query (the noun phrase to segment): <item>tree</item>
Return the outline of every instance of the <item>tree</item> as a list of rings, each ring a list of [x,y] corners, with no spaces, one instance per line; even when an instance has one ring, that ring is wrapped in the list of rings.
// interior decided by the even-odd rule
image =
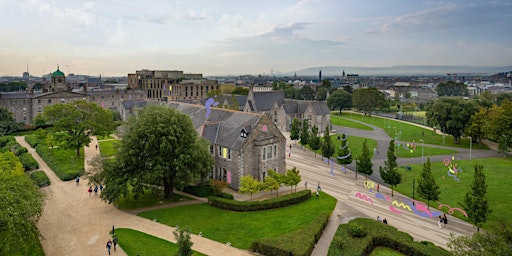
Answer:
[[[486,193],[487,186],[485,182],[485,176],[483,172],[483,165],[475,165],[474,170],[474,178],[473,183],[471,187],[472,189],[471,193],[466,193],[464,204],[464,208],[465,208],[468,214],[469,221],[476,226],[478,231],[486,221],[488,217],[492,212],[488,204]]]
[[[507,157],[508,153],[508,138],[504,135],[498,139],[498,152],[499,154],[503,154],[505,158]]]
[[[173,234],[176,241],[176,245],[178,246],[178,252],[175,256],[189,256],[193,255],[193,252],[192,247],[193,243],[191,240],[190,233],[191,233],[189,229],[179,229],[179,228],[175,230],[174,229]]]
[[[315,91],[309,86],[304,86],[303,88],[299,90],[299,99],[306,100],[314,100],[315,96]]]
[[[300,142],[298,142],[302,145],[307,145],[309,142],[309,131],[308,120],[306,119],[304,119],[302,125],[302,127],[300,137]]]
[[[222,194],[223,190],[228,187],[228,183],[222,180],[214,179],[213,178],[210,182],[210,187],[212,188],[214,195],[218,195]]]
[[[300,136],[300,122],[297,118],[293,118],[290,131],[290,139],[293,140],[298,140]]]
[[[300,171],[295,167],[291,168],[293,169],[289,169],[286,171],[285,178],[286,176],[284,184],[290,187],[292,193],[292,187],[295,186],[295,190],[296,190],[296,186],[300,183],[301,179],[301,177],[299,173]]]
[[[246,175],[241,177],[240,187],[239,188],[239,192],[243,194],[250,194],[250,199],[252,202],[252,194],[260,192],[261,185],[259,181],[255,180],[252,176],[248,175]]]
[[[512,101],[504,100],[500,106],[494,106],[488,109],[486,119],[486,124],[484,129],[486,132],[486,137],[491,140],[495,141],[499,141],[500,137],[504,135],[507,137],[507,146],[510,146],[510,138],[512,138],[512,129],[509,128],[512,127],[512,115],[509,114],[512,113]]]
[[[371,157],[370,152],[367,145],[367,140],[365,139],[362,146],[362,152],[361,154],[356,161],[356,167],[357,171],[361,173],[366,174],[366,180],[370,174],[371,176],[373,172],[373,164],[371,161]]]
[[[272,194],[272,191],[275,190],[278,192],[279,188],[280,188],[280,184],[274,177],[270,176],[266,176],[264,179],[263,186],[266,191],[270,190]],[[278,193],[277,194],[278,196]]]
[[[465,129],[469,123],[471,117],[477,110],[477,106],[473,101],[465,100],[460,97],[442,97],[437,100],[431,105],[428,106],[426,112],[427,122],[431,125],[436,126],[444,132],[453,136],[456,144],[460,144],[460,139]]]
[[[353,106],[357,107],[358,109],[363,111],[371,116],[372,111],[377,108],[382,107],[386,105],[385,95],[373,87],[368,88],[362,88],[354,90],[352,96],[353,102]]]
[[[95,103],[81,100],[64,104],[57,104],[48,106],[44,108],[43,113],[44,118],[51,124],[53,124],[53,130],[57,132],[65,132],[64,144],[64,148],[75,149],[78,157],[80,154],[80,149],[85,146],[89,145],[91,135],[106,135],[114,129],[114,124],[111,111],[105,110]]]
[[[512,222],[500,220],[498,223],[487,229],[486,232],[476,232],[471,236],[457,236],[454,234],[450,234],[450,242],[448,243],[448,247],[455,256],[483,256],[506,255],[512,255]]]
[[[286,180],[285,174],[281,174],[276,172],[277,171],[272,170],[268,170],[268,172],[269,176],[273,178],[279,185],[276,191],[277,191],[277,195],[278,197],[279,188],[284,182],[285,178]]]
[[[321,145],[322,151],[322,156],[328,159],[335,153],[335,149],[331,139],[330,134],[329,128],[330,127],[326,126],[324,134],[323,141]]]
[[[233,90],[232,94],[237,95],[248,95],[249,91],[249,88],[245,88],[240,86],[238,86]]]
[[[327,99],[327,104],[330,109],[338,109],[340,114],[341,114],[342,109],[344,109],[352,107],[352,94],[344,90],[335,90]]]
[[[314,152],[315,154],[315,159],[316,157],[316,150],[320,149],[321,143],[320,138],[318,134],[318,129],[316,125],[314,125],[311,129],[308,139],[308,144]]]
[[[16,156],[10,151],[5,153],[0,153],[0,205],[0,240],[0,255],[39,255],[44,253],[36,248],[40,248],[39,241],[40,234],[36,224],[42,212],[42,206],[43,198],[41,192],[31,179],[24,173],[23,167]]]
[[[190,117],[172,108],[160,105],[150,105],[141,109],[128,120],[126,133],[120,142],[120,146],[114,164],[107,166],[100,174],[100,179],[105,186],[101,197],[111,202],[117,200],[119,196],[127,194],[127,184],[131,185],[135,196],[142,194],[145,188],[156,186],[162,186],[164,190],[164,198],[173,198],[173,187],[182,188],[191,182],[195,182],[207,175],[214,163],[209,151],[209,142],[199,137],[192,124]]]
[[[453,81],[449,81],[445,83],[441,83],[436,86],[436,91],[439,97],[440,96],[467,96],[469,95],[467,87],[468,86],[461,82],[457,83]]]
[[[325,100],[327,96],[328,90],[326,87],[319,87],[316,92],[315,95],[315,99],[318,101],[323,101]]]
[[[345,91],[351,94],[353,93],[353,89],[352,85],[348,84],[347,84],[342,87],[344,91]]]
[[[466,134],[470,136],[480,145],[482,144],[482,139],[485,139],[485,137],[487,122],[488,109],[480,107],[478,111],[471,116],[470,119],[468,127],[466,129]]]
[[[20,124],[16,122],[11,112],[4,108],[0,108],[0,136],[4,136],[4,135],[15,131],[19,129],[20,125]]]
[[[387,161],[385,161],[385,165],[383,169],[383,167],[379,167],[379,170],[381,177],[384,181],[385,182],[391,186],[392,192],[392,196],[394,196],[394,187],[399,184],[401,183],[401,175],[398,171],[398,166],[396,160],[395,151],[394,140],[391,140],[388,147],[387,156]]]
[[[352,158],[351,151],[348,147],[347,135],[343,133],[341,137],[341,142],[340,149],[338,152],[338,163],[341,164],[346,165],[351,163],[352,162]]]
[[[427,162],[423,164],[423,170],[419,178],[417,191],[419,196],[427,200],[427,207],[429,207],[429,201],[439,200],[439,195],[441,192],[431,172],[431,166],[430,157],[428,157]]]

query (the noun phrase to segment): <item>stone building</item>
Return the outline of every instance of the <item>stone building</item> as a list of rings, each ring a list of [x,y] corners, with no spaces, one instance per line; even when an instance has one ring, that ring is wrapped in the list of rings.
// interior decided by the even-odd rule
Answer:
[[[214,90],[218,90],[220,88],[216,80],[207,80],[203,78],[202,74],[186,74],[181,71],[155,70],[140,70],[133,74],[128,74],[128,87],[133,89],[138,88],[144,90],[148,99],[153,99],[166,101],[179,100],[198,100],[206,98],[208,93]]]
[[[140,103],[123,104],[127,109],[123,112],[133,114],[137,107],[147,104],[165,104],[191,117],[194,126],[199,135],[211,143],[210,150],[215,162],[210,173],[209,178],[222,180],[228,182],[230,189],[239,190],[241,176],[249,175],[262,182],[268,174],[268,170],[273,170],[279,173],[286,173],[285,161],[286,157],[286,139],[277,127],[265,114],[249,113],[226,109],[212,108],[208,116],[206,108],[200,105],[174,102],[167,103],[146,101]]]
[[[86,86],[82,92],[73,92],[66,82],[65,74],[58,69],[51,75],[51,82],[43,87],[42,92],[36,92],[32,89],[25,92],[0,92],[0,107],[5,108],[11,112],[16,121],[27,125],[32,124],[35,117],[43,111],[44,107],[55,104],[67,103],[79,100],[84,100],[94,102],[106,109],[110,109],[119,112],[122,100],[137,99],[141,100],[146,99],[144,91],[138,90],[114,90],[104,91],[100,90],[88,91]]]

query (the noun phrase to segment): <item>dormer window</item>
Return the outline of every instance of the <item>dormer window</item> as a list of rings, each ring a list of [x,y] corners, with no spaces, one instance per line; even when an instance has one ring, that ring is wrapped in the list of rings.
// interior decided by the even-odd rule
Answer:
[[[243,138],[247,138],[248,134],[248,132],[244,129],[246,128],[243,128],[240,133],[240,136]]]

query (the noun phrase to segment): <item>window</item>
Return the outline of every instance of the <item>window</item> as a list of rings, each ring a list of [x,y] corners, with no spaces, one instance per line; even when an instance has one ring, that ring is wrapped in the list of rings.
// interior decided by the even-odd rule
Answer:
[[[63,98],[61,98],[61,103],[65,103],[65,99]]]
[[[41,104],[41,100],[39,98],[37,102],[39,104]]]
[[[273,150],[274,155],[272,156],[276,157],[277,151],[277,145],[272,146],[274,147],[274,152]]]
[[[230,159],[231,159],[231,151],[229,148],[227,151],[227,158]]]
[[[218,152],[219,156],[222,156],[222,146],[219,146],[218,148]]]
[[[48,99],[48,104],[51,104],[52,103],[51,99]]]
[[[263,148],[263,160],[266,160],[266,148]]]
[[[210,145],[210,154],[213,155],[214,153],[214,146],[212,145]]]
[[[272,146],[269,146],[267,152],[267,158],[270,159],[272,158]]]

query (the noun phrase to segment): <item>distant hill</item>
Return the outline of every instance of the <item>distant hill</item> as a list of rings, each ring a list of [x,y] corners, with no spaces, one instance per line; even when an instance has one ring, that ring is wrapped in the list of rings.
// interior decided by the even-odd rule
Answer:
[[[502,72],[508,72],[512,70],[512,66],[481,67],[477,66],[430,66],[426,65],[420,66],[413,66],[406,65],[402,66],[380,67],[353,67],[333,66],[315,67],[289,72],[282,74],[285,76],[293,76],[295,73],[299,76],[318,76],[320,69],[322,72],[322,76],[341,76],[344,69],[345,74],[357,74],[361,76],[387,75],[414,76],[419,76],[423,75],[428,76],[435,76],[451,74],[456,74],[459,76],[491,75]]]

